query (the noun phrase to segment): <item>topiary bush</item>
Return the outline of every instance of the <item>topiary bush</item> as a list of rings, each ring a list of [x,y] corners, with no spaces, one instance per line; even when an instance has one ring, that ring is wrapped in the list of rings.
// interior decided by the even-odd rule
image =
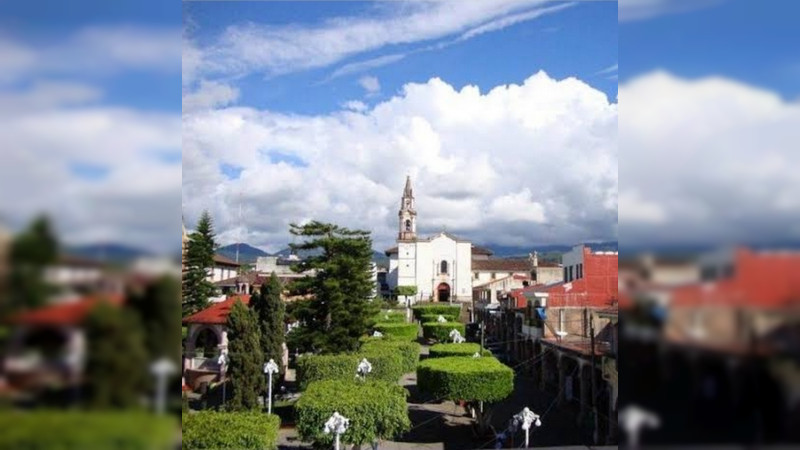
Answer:
[[[422,304],[413,306],[412,309],[415,318],[420,319],[422,315],[427,314],[434,314],[432,315],[444,314],[458,317],[460,315],[461,309],[460,305],[436,304]]]
[[[296,379],[300,390],[305,390],[311,382],[323,380],[351,380],[355,379],[358,365],[363,358],[367,358],[372,366],[372,371],[366,378],[389,382],[395,384],[406,371],[400,354],[392,352],[362,352],[351,354],[323,355],[304,355],[297,359]]]
[[[476,353],[481,351],[480,345],[476,343],[439,343],[430,347],[429,352],[429,356],[432,358],[458,356],[467,357],[471,357]],[[491,351],[484,349],[481,353],[484,356],[491,357],[492,355]]]
[[[258,411],[246,412],[221,412],[209,410],[205,410],[194,413],[182,415],[182,448],[186,450],[201,449],[277,449],[277,436],[281,418],[275,415],[268,415]],[[139,430],[143,435],[145,430]]]
[[[407,323],[406,313],[399,311],[382,311],[374,317],[375,323]]]
[[[363,340],[360,353],[364,355],[370,360],[370,355],[375,354],[384,354],[391,353],[400,355],[403,373],[414,372],[419,361],[421,347],[420,343],[384,337],[385,338],[368,338]]]
[[[374,330],[378,331],[387,336],[410,341],[416,340],[419,330],[417,323],[376,323],[373,328]]]
[[[0,413],[0,449],[56,449],[60,450],[75,449],[111,448],[118,449],[165,449],[174,447],[177,422],[173,416],[157,416],[143,412],[123,411],[116,412],[112,411],[56,411],[40,410],[23,412],[6,410]]]
[[[433,322],[437,322],[440,315],[444,318],[449,322],[454,322],[458,320],[458,315],[454,314],[422,314],[420,317],[420,321],[423,323]]]
[[[455,322],[446,322],[444,323],[434,322],[423,323],[423,336],[427,339],[434,340],[442,343],[451,341],[449,334],[455,328],[463,337],[465,333],[465,326],[463,323]]]
[[[295,404],[296,425],[298,433],[303,441],[313,442],[318,446],[330,447],[334,439],[333,435],[323,433],[323,425],[333,413],[337,412],[350,420],[349,428],[341,437],[342,443],[361,445],[384,439],[391,439],[409,430],[412,425],[408,416],[406,399],[407,391],[399,385],[376,381],[361,382],[353,380],[326,380],[311,383],[306,391]]]

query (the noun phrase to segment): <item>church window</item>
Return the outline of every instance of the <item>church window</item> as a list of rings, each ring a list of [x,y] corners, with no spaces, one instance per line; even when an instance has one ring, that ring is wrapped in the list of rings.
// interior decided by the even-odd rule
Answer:
[[[442,260],[440,264],[440,273],[443,274],[447,274],[448,272],[448,266],[447,261],[443,260]]]
[[[405,227],[406,231],[411,231],[412,225],[411,220],[406,220],[405,223]]]

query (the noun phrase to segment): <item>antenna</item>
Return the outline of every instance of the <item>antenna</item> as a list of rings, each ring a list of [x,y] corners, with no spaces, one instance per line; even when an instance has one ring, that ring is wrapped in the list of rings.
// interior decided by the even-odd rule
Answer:
[[[242,209],[241,190],[239,193],[239,207],[238,216],[239,234],[239,238],[237,239],[236,250],[236,258],[235,260],[237,264],[239,261],[239,249],[242,238]]]

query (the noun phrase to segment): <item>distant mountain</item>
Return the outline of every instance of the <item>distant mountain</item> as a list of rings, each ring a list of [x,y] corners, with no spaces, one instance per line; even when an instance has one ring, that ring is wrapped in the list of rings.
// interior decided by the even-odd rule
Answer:
[[[255,263],[258,257],[271,256],[269,253],[245,243],[232,244],[221,247],[217,250],[217,253],[235,261],[236,260],[237,246],[238,244],[239,262],[245,264],[251,264]]]
[[[103,243],[101,244],[91,244],[67,247],[64,252],[68,255],[104,262],[122,264],[127,264],[141,257],[155,256],[152,252],[138,248],[116,243]]]
[[[373,255],[372,260],[379,266],[388,268],[389,264],[389,258],[382,252],[377,251],[373,249]],[[314,251],[298,251],[297,254],[300,258],[305,258],[309,256],[316,256],[321,254],[321,250],[316,250]],[[273,256],[287,257],[292,254],[291,248],[286,248],[274,254]]]
[[[386,253],[375,251],[373,251],[373,256],[372,260],[380,267],[384,267],[388,269],[389,265],[389,257],[384,254]]]
[[[540,254],[562,254],[571,250],[573,246],[569,245],[553,244],[555,245],[536,245],[528,247],[515,247],[494,245],[486,246],[495,253],[493,257],[511,258],[518,257],[527,257],[529,253],[536,251]],[[594,251],[618,251],[618,241],[606,241],[608,242],[586,243]]]

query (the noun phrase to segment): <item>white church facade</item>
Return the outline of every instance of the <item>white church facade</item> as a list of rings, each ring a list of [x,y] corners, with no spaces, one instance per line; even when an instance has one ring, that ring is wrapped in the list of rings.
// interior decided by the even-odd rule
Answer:
[[[387,282],[391,290],[401,286],[415,286],[417,293],[410,302],[423,301],[472,301],[472,268],[473,252],[486,253],[485,249],[473,246],[471,242],[456,237],[445,232],[426,238],[417,238],[417,218],[410,178],[407,178],[398,216],[398,233],[397,246],[385,251],[390,260]]]

